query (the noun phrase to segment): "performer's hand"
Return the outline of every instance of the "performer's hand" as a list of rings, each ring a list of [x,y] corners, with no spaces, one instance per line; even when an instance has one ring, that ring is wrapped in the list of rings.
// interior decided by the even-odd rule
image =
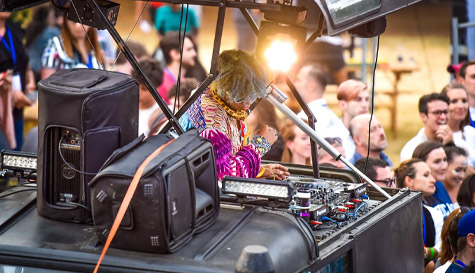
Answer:
[[[277,139],[277,130],[269,126],[265,125],[259,129],[256,133],[256,134],[266,138],[269,143],[269,144],[273,145],[273,144]]]
[[[284,180],[287,176],[291,175],[286,167],[279,164],[264,164],[266,165],[261,165],[261,168],[265,170],[261,177],[262,178],[278,180]]]

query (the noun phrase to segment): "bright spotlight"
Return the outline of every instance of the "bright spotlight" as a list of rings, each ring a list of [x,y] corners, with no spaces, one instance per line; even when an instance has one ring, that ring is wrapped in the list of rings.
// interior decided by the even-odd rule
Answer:
[[[284,71],[284,72],[288,71],[291,67],[297,60],[297,55],[293,44],[287,41],[274,40],[270,45],[264,52],[264,56],[267,62],[270,69],[275,70]]]

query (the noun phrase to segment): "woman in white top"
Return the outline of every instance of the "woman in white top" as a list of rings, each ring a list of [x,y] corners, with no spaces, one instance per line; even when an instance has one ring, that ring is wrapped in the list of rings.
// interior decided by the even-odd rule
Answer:
[[[465,88],[462,84],[452,83],[443,88],[441,93],[447,95],[450,100],[448,125],[453,133],[453,140],[456,146],[463,148],[468,152],[468,163],[471,167],[475,167],[475,128],[470,126],[469,111],[468,94]]]

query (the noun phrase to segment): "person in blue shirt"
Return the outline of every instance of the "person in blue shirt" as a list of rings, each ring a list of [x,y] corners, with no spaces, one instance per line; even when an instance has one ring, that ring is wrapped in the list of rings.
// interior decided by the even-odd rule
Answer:
[[[475,261],[475,210],[473,210],[468,212],[462,217],[458,223],[458,235],[457,246],[458,250],[457,255],[453,263],[449,267],[445,273],[461,273],[464,269],[466,267]]]
[[[375,116],[371,116],[371,114],[361,114],[356,116],[351,120],[349,130],[355,144],[355,152],[349,160],[353,165],[359,159],[367,156],[369,151],[369,157],[383,159],[391,168],[393,165],[391,161],[384,151],[388,146],[388,141],[381,123]],[[369,150],[368,147],[368,138],[369,140]]]
[[[436,187],[436,192],[428,200],[428,204],[441,212],[445,218],[458,206],[450,197],[443,183],[445,179],[447,168],[448,168],[447,157],[442,143],[433,141],[427,141],[418,145],[414,151],[413,158],[417,158],[421,159],[428,164],[436,181],[435,185]]]

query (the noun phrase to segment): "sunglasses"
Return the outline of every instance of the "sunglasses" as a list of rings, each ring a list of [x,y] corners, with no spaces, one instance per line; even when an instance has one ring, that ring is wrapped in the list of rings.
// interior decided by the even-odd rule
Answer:
[[[391,177],[393,178],[389,178],[382,180],[378,180],[374,179],[373,182],[377,182],[386,183],[386,187],[391,187],[394,183],[395,185],[396,179],[396,177]]]
[[[449,111],[447,110],[439,110],[430,112],[428,112],[436,116],[441,116],[439,115],[443,114],[447,116],[449,113]]]

